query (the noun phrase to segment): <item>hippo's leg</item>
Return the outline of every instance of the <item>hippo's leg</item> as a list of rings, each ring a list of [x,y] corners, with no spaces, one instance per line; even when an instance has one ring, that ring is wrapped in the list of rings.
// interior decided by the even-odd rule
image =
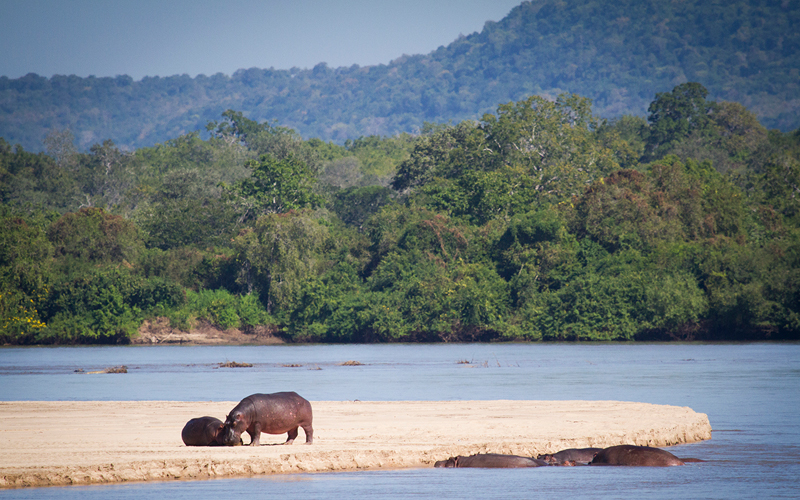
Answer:
[[[312,444],[313,442],[313,429],[311,424],[303,425],[303,429],[306,436],[306,444]]]
[[[251,437],[251,441],[250,446],[260,446],[261,424],[257,423],[252,426],[252,428],[247,430]]]
[[[298,431],[299,427],[296,427],[288,431],[288,436],[286,441],[283,445],[291,445],[297,437],[299,432]]]

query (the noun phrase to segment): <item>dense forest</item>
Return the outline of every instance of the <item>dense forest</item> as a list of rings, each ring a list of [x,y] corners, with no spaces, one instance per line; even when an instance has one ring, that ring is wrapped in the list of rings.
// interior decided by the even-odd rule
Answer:
[[[242,69],[232,75],[147,77],[138,82],[124,75],[114,77],[40,76],[32,74],[16,79],[0,77],[0,136],[31,151],[41,151],[46,131],[71,129],[81,152],[108,138],[124,151],[153,146],[201,128],[231,108],[258,122],[275,120],[305,136],[338,143],[364,136],[394,136],[404,132],[418,134],[425,122],[455,123],[493,113],[498,103],[522,100],[533,94],[554,98],[565,92],[592,98],[596,114],[609,118],[625,115],[644,116],[655,93],[689,81],[699,82],[709,90],[710,99],[740,103],[755,114],[763,125],[787,132],[800,126],[800,1],[712,0],[538,0],[521,3],[503,19],[425,55],[405,55],[385,65],[330,68],[324,62],[311,69]]]
[[[478,120],[424,125],[418,135],[366,136],[340,144],[301,137],[295,130],[228,110],[206,126],[207,138],[195,132],[127,153],[108,139],[80,152],[70,130],[53,131],[44,139],[48,152],[34,153],[0,140],[0,343],[126,343],[146,319],[158,318],[184,330],[203,322],[246,331],[265,325],[290,342],[337,342],[549,340],[800,339],[800,131],[765,130],[752,112],[738,103],[711,100],[705,87],[693,81],[653,95],[646,118],[630,115],[608,120],[595,115],[590,99],[566,92],[551,100],[537,95],[501,104]]]

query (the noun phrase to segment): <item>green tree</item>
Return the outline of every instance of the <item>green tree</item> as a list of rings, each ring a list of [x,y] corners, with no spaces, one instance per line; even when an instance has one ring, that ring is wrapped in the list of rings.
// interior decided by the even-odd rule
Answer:
[[[124,267],[95,268],[71,279],[64,280],[54,286],[45,306],[49,323],[39,334],[37,340],[41,342],[64,343],[125,343],[135,334],[142,321],[150,314],[159,314],[182,305],[185,300],[182,288],[176,284],[158,278],[146,280]]]
[[[241,144],[258,156],[269,155],[278,160],[285,160],[294,157],[308,166],[315,175],[320,168],[323,156],[340,156],[343,152],[341,146],[325,143],[318,139],[306,142],[301,137],[295,130],[287,127],[272,125],[267,122],[259,123],[244,116],[242,112],[234,111],[230,109],[221,114],[224,119],[220,122],[209,122],[206,127],[213,137],[221,140],[228,145]]]
[[[660,240],[670,241],[681,236],[681,225],[673,204],[666,206],[658,206],[657,200],[651,197],[652,189],[646,176],[638,172],[628,170],[616,172],[592,185],[581,198],[576,199],[573,226],[578,237],[589,237],[602,245],[611,252],[632,248],[639,250],[646,250],[651,248]]]
[[[78,161],[79,165],[75,175],[82,192],[81,207],[114,207],[122,202],[126,191],[133,187],[134,183],[130,166],[132,155],[119,149],[111,140],[107,139],[101,144],[94,144],[90,149],[89,154],[81,154]]]
[[[240,220],[252,219],[262,214],[271,213],[282,213],[307,207],[314,208],[320,205],[323,201],[321,197],[313,191],[316,179],[306,164],[293,156],[280,160],[268,155],[264,155],[257,161],[248,162],[248,166],[251,170],[251,176],[237,183],[230,191],[238,197],[237,202],[240,208],[241,214]]]
[[[710,131],[712,122],[710,116],[715,107],[716,103],[706,100],[708,93],[707,89],[697,82],[689,82],[676,86],[671,92],[657,93],[655,99],[648,108],[650,127],[646,154],[649,159],[659,158],[678,142],[686,138],[693,133],[706,133]]]
[[[495,165],[509,165],[520,166],[533,181],[532,189],[537,193],[540,201],[558,202],[580,193],[584,187],[599,177],[620,167],[612,152],[597,142],[593,132],[598,126],[596,118],[591,114],[591,100],[572,94],[562,94],[553,102],[538,96],[532,96],[526,100],[499,106],[497,116],[484,115],[482,128],[487,132],[486,146],[490,151],[490,161]]]
[[[441,127],[415,145],[410,158],[401,164],[393,182],[394,189],[415,189],[413,197],[416,203],[457,216],[466,216],[480,224],[496,218],[506,218],[530,210],[531,205],[563,202],[580,193],[588,183],[619,168],[619,157],[596,136],[597,120],[591,115],[591,101],[572,94],[562,94],[554,102],[535,95],[525,100],[499,105],[497,115],[485,114],[479,126],[468,123]]]
[[[206,129],[214,137],[221,139],[227,143],[241,143],[249,147],[256,136],[263,132],[268,132],[273,128],[266,122],[259,124],[259,123],[244,116],[242,112],[229,109],[222,113],[223,120],[210,122],[206,125]]]
[[[790,134],[782,134],[776,131],[770,131],[770,146],[764,148],[764,160],[759,162],[754,168],[747,173],[749,184],[754,188],[748,193],[754,202],[765,205],[779,213],[784,220],[793,227],[800,227],[800,129]]]
[[[427,133],[417,140],[409,158],[400,164],[391,184],[395,190],[403,191],[432,182],[436,178],[452,178],[458,175],[466,162],[473,168],[481,168],[481,163],[483,135],[475,123],[466,121],[455,125],[445,125],[429,128]]]
[[[47,220],[40,214],[25,218],[0,205],[0,342],[17,343],[24,343],[33,339],[45,325],[41,309],[48,295],[52,277],[50,271],[53,248],[46,237],[44,229]]]
[[[692,160],[700,162],[708,161],[712,163],[715,169],[722,173],[738,176],[745,175],[747,169],[759,161],[759,152],[764,149],[768,141],[766,129],[759,124],[756,117],[739,103],[725,102],[712,103],[708,117],[710,122],[705,128],[692,130],[685,138],[674,141],[660,149],[663,153],[675,154],[685,162]]]
[[[567,227],[562,215],[553,208],[546,208],[516,216],[510,221],[502,235],[493,246],[493,259],[497,266],[501,276],[510,281],[521,275],[527,276],[526,287],[534,286],[539,287],[548,282],[550,270],[559,262],[562,251],[562,242],[567,236]]]
[[[150,203],[142,204],[135,213],[133,218],[147,235],[148,246],[164,249],[187,247],[205,247],[222,246],[230,240],[236,224],[236,214],[233,206],[227,203],[209,187],[197,169],[178,169],[171,171],[164,176],[162,184],[152,197]]]
[[[57,166],[53,158],[43,153],[34,154],[26,151],[19,146],[13,148],[0,137],[0,200],[5,204],[21,207],[37,207],[64,212],[76,209],[82,198],[74,173]]]
[[[54,247],[57,261],[65,260],[64,265],[74,264],[83,267],[97,265],[133,263],[144,248],[144,244],[138,229],[132,222],[120,216],[108,214],[101,208],[82,208],[78,212],[66,214],[51,224],[47,230],[47,235]]]
[[[359,159],[364,176],[368,179],[375,179],[375,183],[386,186],[397,170],[400,163],[408,158],[417,138],[407,133],[402,133],[390,137],[378,136],[373,135],[345,141],[345,149]]]
[[[328,264],[324,256],[324,250],[329,243],[327,226],[323,225],[308,211],[294,211],[283,214],[273,213],[260,217],[252,228],[244,229],[234,240],[233,245],[236,252],[239,269],[237,281],[245,293],[258,292],[269,313],[288,311],[295,300],[303,282],[320,274]]]
[[[376,213],[383,207],[394,202],[394,192],[388,188],[377,186],[369,186],[367,187],[356,187],[342,190],[335,193],[331,205],[331,210],[338,215],[343,222],[350,225],[358,227],[362,227],[369,217]]]

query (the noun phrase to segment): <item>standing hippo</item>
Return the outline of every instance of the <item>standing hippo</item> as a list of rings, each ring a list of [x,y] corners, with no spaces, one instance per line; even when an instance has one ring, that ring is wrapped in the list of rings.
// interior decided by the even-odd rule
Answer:
[[[309,402],[294,392],[280,392],[271,394],[254,394],[243,399],[228,415],[224,424],[224,428],[218,438],[221,444],[234,445],[240,438],[242,433],[246,431],[251,437],[250,446],[259,446],[261,432],[276,434],[288,433],[288,438],[284,444],[291,445],[298,435],[298,427],[302,427],[306,436],[306,444],[313,443],[312,410]]]
[[[559,465],[570,462],[586,464],[592,461],[597,453],[603,450],[600,448],[590,448],[573,448],[562,450],[554,454],[546,454],[538,455],[538,459],[544,460],[552,464]]]
[[[662,449],[644,446],[622,445],[602,449],[588,465],[644,466],[664,466],[685,465],[683,461],[674,455]]]
[[[533,467],[546,466],[550,465],[548,462],[528,457],[498,454],[475,454],[477,455],[451,457],[447,460],[437,461],[433,467],[460,468],[466,467],[479,468],[512,468]]]
[[[186,446],[214,446],[222,444],[217,439],[224,426],[223,422],[216,418],[208,416],[195,418],[188,421],[182,430],[181,437]]]

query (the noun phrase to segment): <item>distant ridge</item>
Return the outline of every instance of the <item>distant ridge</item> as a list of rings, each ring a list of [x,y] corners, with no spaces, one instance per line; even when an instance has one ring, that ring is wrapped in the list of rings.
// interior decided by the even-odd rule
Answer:
[[[426,55],[404,55],[383,66],[329,68],[324,62],[308,70],[245,69],[229,75],[149,77],[136,81],[125,75],[109,78],[27,75],[18,79],[0,78],[0,138],[30,150],[40,150],[47,130],[70,128],[82,149],[109,138],[124,149],[148,146],[200,129],[227,109],[234,109],[257,121],[274,120],[299,132],[303,137],[339,141],[364,135],[393,135],[400,132],[416,132],[425,121],[442,122],[476,118],[504,103],[533,94],[552,96],[567,90],[593,99],[598,116],[643,115],[657,92],[664,92],[685,81],[698,81],[710,91],[709,99],[738,101],[757,114],[764,126],[789,131],[800,126],[800,2],[745,0],[729,2],[698,0],[671,2],[655,0],[542,0],[522,3],[500,22],[487,22],[482,31],[461,38]]]

